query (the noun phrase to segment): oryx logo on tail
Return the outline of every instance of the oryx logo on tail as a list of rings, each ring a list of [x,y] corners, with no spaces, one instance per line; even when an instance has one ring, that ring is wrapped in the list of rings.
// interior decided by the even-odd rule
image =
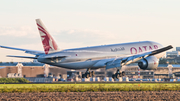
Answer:
[[[59,48],[58,47],[56,43],[52,37],[48,32],[44,25],[43,24],[40,19],[36,19],[37,24],[38,28],[41,38],[45,53],[46,54],[50,53],[49,52],[55,51]]]

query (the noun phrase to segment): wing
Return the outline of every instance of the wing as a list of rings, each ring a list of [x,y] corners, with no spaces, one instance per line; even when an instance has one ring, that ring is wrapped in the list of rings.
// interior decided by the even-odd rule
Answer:
[[[2,46],[0,44],[0,48],[5,48],[9,49],[16,50],[24,51],[26,53],[36,55],[45,54],[44,51],[39,51],[26,49],[16,48],[12,47]]]
[[[170,44],[169,46],[161,48],[156,50],[143,53],[134,55],[121,58],[115,58],[112,60],[111,58],[111,61],[108,61],[104,64],[106,64],[106,69],[114,68],[117,67],[121,67],[125,65],[129,65],[128,64],[136,62],[142,59],[142,58],[146,58],[146,57],[158,54],[173,48]]]

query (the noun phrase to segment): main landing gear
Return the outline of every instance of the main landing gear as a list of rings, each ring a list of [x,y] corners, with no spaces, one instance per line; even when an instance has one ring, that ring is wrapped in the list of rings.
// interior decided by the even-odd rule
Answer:
[[[94,74],[94,71],[90,71],[90,68],[88,68],[86,72],[84,73],[86,74],[82,74],[82,78],[86,78],[84,77],[88,78],[94,76],[95,72]]]
[[[125,72],[124,71],[122,72],[119,71],[119,69],[117,69],[116,73],[112,75],[112,78],[115,79],[119,77],[125,76]]]

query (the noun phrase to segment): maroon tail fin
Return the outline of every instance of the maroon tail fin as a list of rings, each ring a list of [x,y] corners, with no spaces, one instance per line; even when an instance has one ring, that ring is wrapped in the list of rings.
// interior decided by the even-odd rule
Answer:
[[[36,19],[36,21],[38,28],[41,38],[45,53],[46,54],[53,52],[58,50],[58,47],[56,43],[52,37],[49,33],[44,25],[40,19]]]

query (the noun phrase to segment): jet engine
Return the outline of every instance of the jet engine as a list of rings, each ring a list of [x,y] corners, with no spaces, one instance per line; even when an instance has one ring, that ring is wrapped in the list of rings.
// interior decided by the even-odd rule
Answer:
[[[154,56],[150,56],[145,58],[139,61],[141,62],[138,62],[138,65],[141,69],[146,70],[152,70],[157,69],[159,62],[159,60]]]

